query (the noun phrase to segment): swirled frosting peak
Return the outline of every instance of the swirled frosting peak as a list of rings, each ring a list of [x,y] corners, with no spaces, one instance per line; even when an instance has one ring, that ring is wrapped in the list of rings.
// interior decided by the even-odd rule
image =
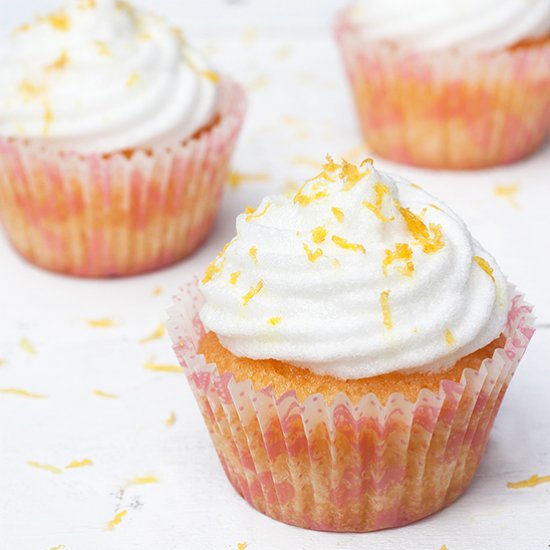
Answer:
[[[353,5],[352,14],[356,22],[360,24],[365,38],[372,40],[385,40],[418,51],[433,51],[445,49],[460,48],[467,51],[486,52],[509,47],[526,40],[537,39],[550,33],[550,0],[359,0]]]
[[[315,372],[348,379],[368,377],[395,371],[443,369],[500,336],[507,312],[506,281],[492,257],[473,239],[462,221],[445,205],[407,181],[375,170],[370,160],[357,166],[344,162],[338,165],[329,158],[321,173],[304,183],[296,193],[266,197],[256,210],[243,213],[237,219],[237,235],[207,269],[200,286],[206,301],[200,314],[206,328],[216,333],[223,346],[239,357],[282,360]]]
[[[85,153],[107,153],[135,148],[173,145],[188,138],[213,119],[217,96],[217,76],[187,44],[178,30],[170,27],[159,17],[137,11],[125,2],[114,0],[70,0],[57,12],[16,29],[0,45],[0,136],[38,138],[58,148]]]

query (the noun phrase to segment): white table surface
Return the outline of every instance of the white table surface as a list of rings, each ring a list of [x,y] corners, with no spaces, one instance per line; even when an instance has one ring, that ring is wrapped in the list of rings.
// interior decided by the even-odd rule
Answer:
[[[468,550],[542,550],[550,546],[550,483],[523,489],[508,489],[507,482],[550,473],[550,279],[550,143],[530,159],[509,167],[466,173],[435,172],[376,161],[378,166],[414,180],[450,204],[465,219],[472,232],[499,261],[501,267],[536,306],[538,330],[503,403],[485,457],[470,489],[458,502],[435,516],[404,528],[362,535],[312,532],[280,524],[254,511],[234,492],[224,476],[184,376],[177,372],[161,372],[143,368],[148,363],[175,365],[168,337],[139,342],[159,326],[176,290],[191,274],[199,272],[234,233],[234,218],[247,204],[256,205],[262,196],[315,173],[315,165],[327,152],[356,161],[364,156],[343,71],[328,28],[331,15],[342,3],[334,0],[303,0],[294,3],[271,0],[221,2],[215,1],[152,1],[140,3],[167,15],[219,66],[242,81],[250,90],[250,108],[233,166],[245,179],[241,186],[227,188],[218,224],[209,242],[188,260],[160,272],[124,280],[93,281],[68,278],[37,270],[19,258],[0,234],[0,389],[15,388],[44,396],[40,398],[0,392],[0,550],[151,550],[387,549]],[[22,0],[16,4],[0,0],[0,33],[57,2]],[[496,195],[497,185],[518,186],[512,199]],[[105,527],[123,509],[128,512],[111,531]],[[66,469],[69,462],[90,459],[93,465]],[[87,321],[109,319],[113,326],[93,327]],[[55,466],[59,473],[33,467],[29,462]],[[116,397],[98,396],[97,389]],[[176,422],[165,425],[171,414]]]

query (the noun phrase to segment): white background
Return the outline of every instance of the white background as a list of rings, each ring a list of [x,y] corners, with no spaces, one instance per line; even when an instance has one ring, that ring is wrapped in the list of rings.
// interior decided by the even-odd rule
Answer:
[[[378,166],[410,178],[452,205],[509,276],[536,306],[538,330],[504,401],[486,456],[470,489],[456,504],[431,518],[401,529],[361,535],[316,533],[282,525],[253,511],[227,483],[182,373],[145,370],[145,363],[176,364],[167,337],[145,343],[138,342],[162,323],[173,294],[191,274],[199,272],[233,234],[235,215],[247,205],[256,205],[262,196],[315,173],[314,161],[320,161],[327,152],[353,160],[361,159],[360,139],[347,86],[330,30],[330,19],[342,2],[323,0],[233,2],[160,0],[140,3],[165,15],[220,68],[248,86],[251,104],[233,167],[248,177],[238,188],[228,187],[217,226],[209,242],[191,258],[168,270],[124,280],[88,281],[56,276],[31,267],[19,258],[0,234],[0,389],[19,388],[48,397],[37,399],[0,392],[0,550],[49,550],[56,547],[72,550],[233,550],[246,541],[248,550],[293,549],[361,549],[438,550],[445,544],[448,550],[542,550],[550,546],[550,483],[527,489],[508,489],[505,483],[550,473],[550,293],[548,279],[550,244],[550,145],[522,163],[492,170],[457,173],[427,171],[376,160]],[[57,4],[51,1],[23,0],[17,3],[0,0],[0,33]],[[518,185],[513,201],[495,195],[496,185]],[[28,466],[28,460],[55,466],[63,471],[59,475]],[[93,466],[64,470],[72,460],[91,459]],[[111,532],[105,526],[121,509],[128,512]],[[89,319],[112,319],[114,326],[93,328]],[[152,475],[158,482],[135,486],[132,479]],[[177,420],[170,428],[164,423],[173,411]],[[94,390],[112,393],[116,398],[99,397]]]

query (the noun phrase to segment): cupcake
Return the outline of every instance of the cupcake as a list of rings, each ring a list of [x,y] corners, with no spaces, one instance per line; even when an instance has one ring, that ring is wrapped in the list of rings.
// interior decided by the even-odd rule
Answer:
[[[203,58],[188,45],[181,32],[152,14],[139,12],[125,2],[110,0],[71,0],[58,12],[17,28],[0,46],[0,217],[14,248],[29,261],[46,269],[74,275],[94,277],[130,275],[170,265],[192,252],[208,235],[217,214],[229,160],[242,123],[245,101],[241,86],[214,71]]]
[[[508,385],[533,332],[531,309],[503,276],[494,259],[471,236],[461,219],[442,203],[406,180],[376,171],[370,162],[337,165],[329,159],[322,172],[306,182],[297,193],[266,197],[257,209],[237,217],[237,235],[207,269],[201,281],[189,281],[169,312],[169,329],[176,353],[186,373],[228,479],[241,496],[256,509],[280,521],[310,529],[364,532],[403,525],[433,513],[457,499],[469,484],[482,457],[494,419]]]
[[[375,153],[395,161],[434,168],[473,169],[513,162],[533,152],[544,140],[550,127],[550,2],[546,0],[490,0],[486,1],[388,0],[383,2],[360,0],[338,15],[335,24],[335,33],[351,86],[364,139]]]

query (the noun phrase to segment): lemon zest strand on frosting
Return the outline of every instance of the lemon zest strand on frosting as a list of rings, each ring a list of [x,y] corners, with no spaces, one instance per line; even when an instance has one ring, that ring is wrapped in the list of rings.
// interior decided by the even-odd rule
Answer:
[[[27,465],[28,465],[34,468],[44,470],[57,475],[63,473],[61,469],[55,466],[48,464],[39,463],[35,461],[27,461]]]
[[[44,125],[42,131],[42,136],[48,136],[50,127],[54,120],[54,114],[50,104],[45,100],[43,105],[44,111],[43,119]]]
[[[155,296],[159,296],[162,294],[163,290],[163,289],[161,286],[157,286],[153,289],[152,294]]]
[[[393,327],[393,325],[389,303],[390,290],[386,290],[381,292],[380,297],[380,303],[382,311],[383,317],[383,322],[386,329],[391,330]]]
[[[342,210],[336,207],[332,207],[331,210],[338,222],[342,223],[344,220],[344,214]]]
[[[223,266],[224,262],[217,259],[212,262],[208,265],[203,278],[201,282],[205,284],[211,281],[216,274],[221,273]]]
[[[112,530],[118,525],[122,522],[122,520],[127,513],[128,513],[127,510],[121,510],[110,520],[107,523],[105,529],[108,530]]]
[[[280,317],[272,317],[268,319],[268,324],[275,326],[281,322],[282,318]]]
[[[267,181],[271,178],[268,173],[246,173],[234,170],[229,173],[227,182],[230,187],[234,189],[238,188],[242,183],[249,182],[258,182]]]
[[[334,234],[331,239],[336,245],[342,248],[347,250],[358,251],[364,254],[367,253],[363,245],[356,243],[350,243],[345,239]]]
[[[176,421],[176,415],[174,411],[171,411],[171,412],[168,418],[164,420],[164,423],[166,427],[170,427],[173,426]]]
[[[322,165],[324,170],[329,172],[333,172],[339,168],[340,167],[338,164],[334,163],[333,159],[328,153],[326,156],[326,163]]]
[[[215,84],[219,83],[220,79],[221,79],[219,74],[215,71],[206,69],[199,72],[199,75],[204,77],[209,80]]]
[[[493,269],[487,261],[483,258],[479,256],[474,256],[473,258],[474,260],[483,271],[495,282],[495,279],[493,273]]]
[[[24,337],[22,337],[19,343],[20,348],[25,351],[31,355],[36,355],[36,349],[34,345],[28,338]]]
[[[46,16],[46,20],[54,29],[59,31],[64,32],[68,31],[70,27],[70,20],[67,14],[63,10],[59,10],[58,12],[50,14],[51,15]]]
[[[103,398],[112,399],[117,399],[118,397],[117,395],[106,392],[102,390],[96,389],[92,391],[95,395]]]
[[[342,160],[342,164],[340,168],[340,178],[346,182],[342,189],[343,192],[346,192],[352,189],[364,176],[369,174],[370,172],[361,173],[356,165],[351,164],[345,160]]]
[[[138,83],[141,79],[141,76],[136,72],[132,72],[134,73],[131,73],[126,82],[127,87],[131,87]]]
[[[256,263],[258,262],[257,253],[257,248],[256,246],[252,246],[249,250],[249,254],[253,261]]]
[[[98,49],[99,53],[104,56],[110,56],[113,54],[108,46],[104,41],[97,40],[96,39],[95,44]]]
[[[90,466],[94,464],[93,463],[91,459],[84,458],[86,459],[79,460],[75,460],[71,461],[68,465],[65,466],[65,469],[72,469]]]
[[[271,206],[271,203],[267,203],[261,211],[257,213],[256,213],[255,209],[253,212],[246,216],[245,221],[249,222],[253,219],[259,218],[263,216]]]
[[[248,546],[247,542],[239,542],[241,543],[237,543],[237,547],[236,550],[245,550],[249,547]]]
[[[385,249],[385,256],[382,263],[383,275],[388,276],[388,266],[394,262],[400,260],[404,262],[404,266],[395,267],[399,272],[406,276],[411,276],[414,272],[414,265],[412,261],[412,250],[407,243],[396,243],[394,252],[390,249]]]
[[[313,263],[314,262],[320,257],[323,255],[323,251],[319,248],[318,248],[314,251],[313,251],[309,248],[307,244],[303,243],[303,248],[306,253],[308,260]]]
[[[38,399],[46,398],[47,395],[31,392],[27,390],[19,388],[0,388],[0,393],[7,394],[16,395],[29,398]]]
[[[403,218],[409,231],[420,245],[425,253],[429,254],[439,251],[444,245],[441,227],[439,224],[430,224],[428,226],[416,215],[408,208],[404,207],[397,203],[397,207]]]
[[[230,279],[229,280],[230,284],[235,285],[240,276],[240,272],[238,271],[234,272],[233,271],[230,275]]]
[[[250,287],[250,290],[242,297],[243,301],[243,305],[246,306],[254,296],[258,294],[262,289],[264,285],[262,280],[260,280],[255,287]]]
[[[52,62],[46,66],[46,70],[60,70],[67,66],[70,62],[70,58],[66,50],[63,50],[59,56]]]
[[[516,482],[507,482],[507,488],[517,489],[533,487],[543,483],[550,483],[550,475],[540,476],[534,473],[531,477],[525,480],[521,480]]]
[[[317,227],[312,230],[312,239],[315,244],[321,244],[325,239],[327,234],[327,230],[321,226]]]
[[[246,214],[253,214],[256,210],[255,208],[248,206],[246,206],[244,212]]]
[[[389,188],[385,185],[379,182],[377,182],[374,186],[376,196],[376,200],[374,204],[368,201],[363,201],[362,204],[374,213],[380,221],[385,222],[389,222],[394,220],[393,216],[388,218],[382,213],[381,209],[383,204],[383,200],[385,195],[391,195]]]
[[[146,343],[154,340],[163,338],[165,334],[165,325],[162,321],[153,332],[149,335],[139,340],[140,343]]]
[[[451,331],[451,330],[447,328],[445,332],[445,337],[446,343],[450,346],[452,346],[454,344],[455,340],[454,336]]]

